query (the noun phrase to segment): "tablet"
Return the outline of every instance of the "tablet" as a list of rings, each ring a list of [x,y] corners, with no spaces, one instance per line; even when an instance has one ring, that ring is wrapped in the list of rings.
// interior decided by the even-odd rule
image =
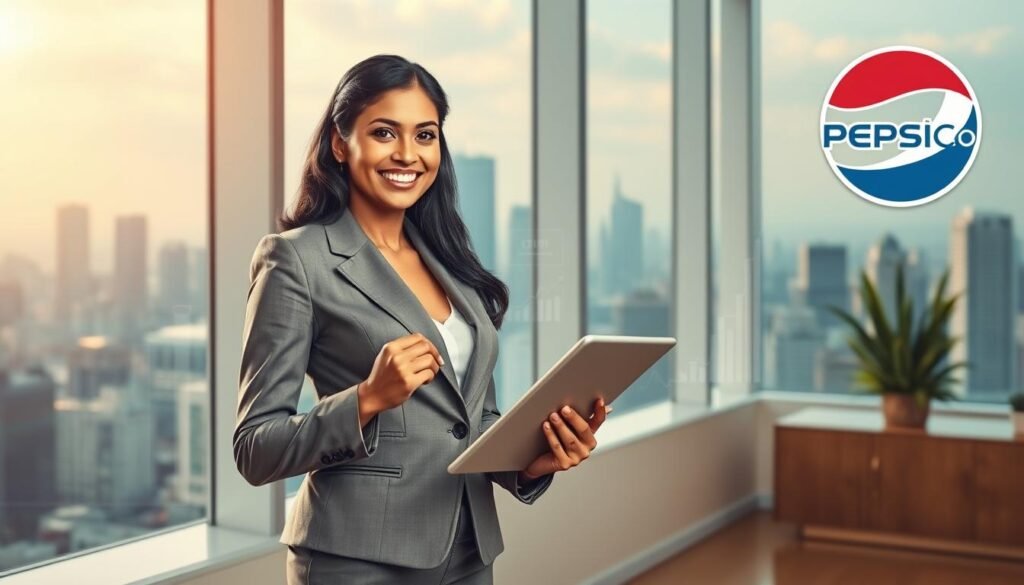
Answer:
[[[448,472],[454,474],[525,469],[537,457],[551,450],[541,426],[549,414],[568,404],[584,417],[590,417],[595,399],[603,396],[606,406],[611,405],[619,395],[675,345],[677,339],[669,337],[645,337],[598,335],[586,335],[579,340],[500,418],[449,465]]]

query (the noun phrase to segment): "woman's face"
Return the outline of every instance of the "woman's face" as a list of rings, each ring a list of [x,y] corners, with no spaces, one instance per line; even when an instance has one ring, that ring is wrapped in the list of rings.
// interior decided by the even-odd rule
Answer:
[[[408,89],[395,89],[385,93],[357,117],[348,140],[344,140],[332,129],[332,148],[336,160],[348,163],[352,197],[363,197],[364,202],[379,208],[397,210],[410,208],[434,182],[441,159],[440,134],[437,109],[424,91],[417,84]]]

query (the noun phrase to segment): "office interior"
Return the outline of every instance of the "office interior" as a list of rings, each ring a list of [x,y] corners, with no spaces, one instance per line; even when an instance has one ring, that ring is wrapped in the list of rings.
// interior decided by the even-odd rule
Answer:
[[[590,458],[556,476],[550,489],[531,506],[495,489],[505,549],[495,562],[495,583],[667,584],[1024,583],[1024,443],[1011,399],[1024,378],[1024,267],[1018,257],[1019,204],[1006,172],[1023,153],[1013,88],[1024,56],[1024,7],[1009,0],[971,5],[935,1],[826,3],[798,0],[423,0],[419,1],[207,0],[109,3],[11,0],[0,6],[0,69],[9,81],[2,95],[4,235],[0,235],[0,582],[7,583],[267,584],[284,582],[286,547],[278,541],[302,475],[255,488],[239,474],[232,451],[243,322],[254,246],[293,201],[311,131],[345,69],[372,54],[395,53],[420,63],[437,77],[453,105],[445,130],[460,186],[460,210],[482,264],[509,285],[511,297],[495,372],[499,408],[506,411],[584,334],[672,336],[677,345],[616,401]],[[920,208],[891,209],[857,198],[831,173],[816,134],[829,85],[849,62],[871,49],[917,45],[956,62],[982,103],[986,131],[975,164],[954,191]],[[954,400],[934,400],[923,431],[885,426],[882,397],[854,384],[860,365],[848,342],[853,329],[825,308],[840,305],[864,323],[871,318],[861,290],[865,279],[892,305],[898,265],[914,307],[928,307],[945,270],[962,296],[950,326],[961,339],[955,354],[978,365],[953,386]],[[297,411],[316,401],[307,377]]]

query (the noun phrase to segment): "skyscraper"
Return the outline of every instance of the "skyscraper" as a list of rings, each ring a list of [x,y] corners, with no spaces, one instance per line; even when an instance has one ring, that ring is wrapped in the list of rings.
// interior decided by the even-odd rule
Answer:
[[[643,251],[643,237],[644,231],[643,206],[640,202],[626,198],[621,189],[620,179],[616,177],[614,187],[614,196],[611,208],[610,228],[607,239],[607,249],[601,250],[602,262],[600,266],[604,277],[604,290],[607,295],[625,294],[636,288],[640,288],[642,284],[644,262]]]
[[[826,327],[840,324],[841,320],[826,309],[830,304],[849,311],[849,298],[846,278],[847,270],[847,253],[844,245],[812,244],[803,243],[800,247],[795,287],[797,294],[804,303],[814,309],[819,325]]]
[[[898,308],[896,304],[896,276],[898,266],[906,263],[906,254],[895,236],[890,233],[886,233],[881,240],[869,249],[866,262],[866,274],[876,288],[886,315],[890,323],[894,323],[898,313]]]
[[[825,338],[813,306],[778,306],[773,315],[770,330],[765,340],[765,384],[770,388],[787,391],[808,391],[816,389],[819,385],[816,381],[816,370],[819,366],[818,352],[825,350]]]
[[[191,293],[193,313],[193,320],[206,320],[208,315],[209,293],[209,259],[206,247],[192,248],[191,255],[192,260],[190,269],[194,277]]]
[[[31,539],[35,537],[37,518],[55,505],[54,480],[56,470],[54,412],[55,382],[40,368],[24,370],[8,370],[0,366],[0,485],[0,534],[4,534],[6,529],[17,539]]]
[[[58,321],[68,325],[67,320],[75,318],[87,307],[93,293],[90,259],[89,221],[88,210],[84,205],[70,204],[57,208],[57,232],[55,306],[55,316]]]
[[[962,340],[954,346],[950,354],[951,361],[969,360],[971,369],[958,371],[959,377],[964,382],[958,394],[970,393],[973,399],[1002,399],[1014,385],[1014,333],[1015,261],[1012,218],[1007,214],[979,212],[968,206],[953,218],[950,242],[950,274],[948,294],[964,293],[954,309],[950,325],[950,335],[962,336]]]
[[[86,400],[70,398],[58,399],[55,403],[57,426],[57,488],[65,503],[83,504],[101,509],[115,517],[132,513],[150,504],[154,493],[154,464],[152,444],[152,417],[147,405],[138,399],[138,394],[120,386],[104,385],[96,398]]]
[[[209,382],[204,379],[182,384],[178,387],[177,408],[178,442],[176,499],[199,509],[205,509],[208,487],[209,463],[208,422]]]
[[[102,385],[127,385],[131,377],[132,356],[129,348],[114,342],[108,338],[100,336],[80,337],[77,343],[67,356],[67,362],[69,377],[66,397],[87,400],[98,398]]]
[[[154,419],[153,423],[156,442],[152,450],[156,465],[156,481],[162,486],[169,475],[175,473],[180,442],[189,438],[179,436],[179,404],[182,386],[192,382],[207,380],[207,362],[208,328],[205,323],[168,326],[146,333],[142,343],[147,363],[145,385],[149,390]]]
[[[156,301],[157,311],[162,322],[166,324],[186,323],[192,319],[191,296],[191,279],[192,273],[189,267],[189,252],[185,242],[166,242],[160,249],[158,257],[158,292]]]
[[[459,188],[459,201],[460,213],[469,230],[473,246],[483,266],[492,272],[497,270],[496,262],[495,243],[496,222],[495,215],[495,161],[492,157],[478,156],[453,155],[453,160]]]
[[[147,224],[145,216],[138,215],[116,217],[113,298],[118,318],[119,331],[126,341],[135,341],[141,330],[147,310],[148,291],[147,270]]]
[[[636,336],[666,336],[670,335],[669,324],[669,301],[664,292],[646,288],[633,289],[629,294],[614,300],[612,307],[612,320],[616,331],[623,335]],[[644,373],[630,386],[631,390],[618,399],[625,410],[669,399],[672,390],[671,385],[670,358],[660,360]]]
[[[507,267],[508,265],[507,284],[510,289],[510,314],[506,315],[507,327],[512,328],[528,327],[532,320],[529,295],[531,290],[533,260],[535,255],[531,211],[530,206],[514,205],[510,208],[508,233],[509,235]]]
[[[898,265],[903,264],[905,293],[912,301],[915,320],[927,303],[928,273],[924,255],[920,248],[915,248],[908,251],[901,246],[897,238],[890,233],[886,233],[880,241],[868,250],[865,271],[877,290],[888,320],[892,324],[896,323],[898,316],[898,308],[896,304],[896,278]]]

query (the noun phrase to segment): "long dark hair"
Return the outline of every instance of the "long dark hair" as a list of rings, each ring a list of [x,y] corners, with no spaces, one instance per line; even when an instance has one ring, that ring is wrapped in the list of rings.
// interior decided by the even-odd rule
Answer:
[[[406,215],[419,230],[430,249],[454,276],[477,291],[494,326],[500,328],[509,304],[509,289],[503,282],[484,268],[471,245],[467,229],[458,212],[458,189],[454,167],[443,130],[444,121],[449,111],[447,96],[435,78],[423,67],[397,55],[375,55],[355,65],[344,74],[322,116],[310,144],[292,213],[286,209],[277,220],[279,230],[283,231],[311,223],[330,224],[348,210],[350,190],[347,164],[336,162],[331,146],[331,131],[334,126],[342,138],[348,140],[357,116],[384,93],[394,89],[409,89],[417,82],[434,104],[439,114],[441,162],[435,181],[422,197],[406,211]]]

